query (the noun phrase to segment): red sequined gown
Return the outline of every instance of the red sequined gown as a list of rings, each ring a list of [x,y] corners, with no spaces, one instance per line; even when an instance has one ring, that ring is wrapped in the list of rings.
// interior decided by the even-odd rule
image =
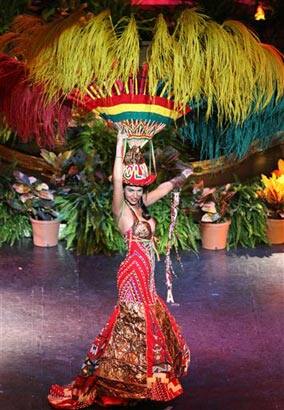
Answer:
[[[128,249],[127,256],[120,266],[117,277],[118,295],[118,302],[105,326],[94,341],[88,353],[81,370],[81,374],[69,385],[65,386],[53,385],[50,390],[48,398],[51,405],[56,408],[81,409],[96,403],[104,406],[113,405],[129,405],[132,401],[149,399],[156,401],[168,401],[180,395],[183,391],[178,377],[186,374],[189,362],[190,353],[177,324],[164,302],[156,293],[154,278],[154,269],[155,257],[153,236],[149,222],[139,221],[136,216],[134,225],[126,234]]]

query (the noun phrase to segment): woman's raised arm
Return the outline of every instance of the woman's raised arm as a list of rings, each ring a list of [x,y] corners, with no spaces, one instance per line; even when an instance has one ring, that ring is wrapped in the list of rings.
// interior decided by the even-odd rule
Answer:
[[[117,137],[116,154],[114,163],[112,181],[113,179],[113,194],[112,209],[113,213],[117,218],[120,214],[124,198],[123,189],[122,177],[123,171],[123,149],[124,139],[128,136],[118,131]]]
[[[181,187],[185,181],[193,172],[194,171],[190,168],[185,168],[180,175],[170,180],[160,184],[157,188],[150,192],[143,195],[143,201],[146,207],[151,205],[158,201],[158,200],[162,198],[172,191],[173,189],[177,187]]]

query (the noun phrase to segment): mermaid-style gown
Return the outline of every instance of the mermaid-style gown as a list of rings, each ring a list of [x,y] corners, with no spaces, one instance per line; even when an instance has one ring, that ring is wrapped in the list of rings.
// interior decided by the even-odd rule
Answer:
[[[63,409],[81,409],[97,403],[103,406],[114,405],[129,405],[134,401],[147,399],[157,401],[168,401],[180,395],[183,391],[178,378],[187,373],[190,355],[188,348],[177,324],[164,302],[156,293],[154,278],[154,265],[155,261],[154,242],[150,224],[146,221],[139,220],[134,214],[135,220],[133,227],[128,230],[125,236],[128,244],[128,252],[118,271],[117,281],[118,291],[118,302],[105,326],[94,341],[83,364],[81,372],[69,386],[52,385],[48,397],[49,402],[53,407]]]

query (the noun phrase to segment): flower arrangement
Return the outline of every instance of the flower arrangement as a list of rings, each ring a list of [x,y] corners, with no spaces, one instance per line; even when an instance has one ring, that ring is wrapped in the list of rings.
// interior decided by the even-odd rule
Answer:
[[[32,176],[28,176],[19,171],[14,171],[15,183],[12,185],[13,193],[7,201],[12,208],[22,213],[29,214],[33,219],[46,221],[53,220],[58,218],[58,213],[55,208],[54,193],[45,182],[41,182],[36,178]]]
[[[224,186],[209,188],[204,186],[203,180],[202,180],[193,186],[193,200],[192,204],[194,208],[198,210],[201,218],[201,222],[215,223],[219,223],[223,222],[229,218],[230,214],[230,209],[229,207],[230,201],[235,194],[234,188],[231,184],[227,184]]]
[[[284,160],[280,159],[278,162],[278,169],[273,171],[271,177],[268,177],[264,175],[261,176],[261,181],[264,186],[265,187],[257,192],[258,197],[263,201],[267,208],[267,217],[274,219],[284,219]]]

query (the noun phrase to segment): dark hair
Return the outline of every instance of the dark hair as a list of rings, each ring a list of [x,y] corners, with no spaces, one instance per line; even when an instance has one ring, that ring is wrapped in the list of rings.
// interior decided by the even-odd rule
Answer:
[[[148,220],[152,217],[151,216],[148,209],[144,203],[143,200],[142,196],[140,200],[140,204],[142,211],[142,215],[144,219]]]

